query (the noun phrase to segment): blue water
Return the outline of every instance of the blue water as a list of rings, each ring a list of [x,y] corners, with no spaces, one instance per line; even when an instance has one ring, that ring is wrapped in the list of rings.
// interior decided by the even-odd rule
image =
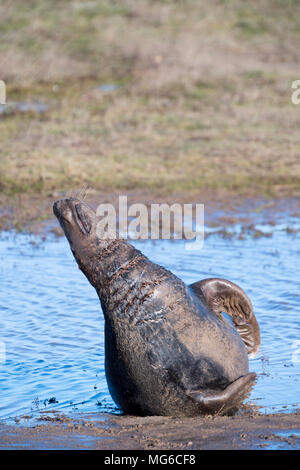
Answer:
[[[268,450],[299,450],[300,440],[300,429],[296,430],[287,430],[278,432],[275,434],[270,436],[264,443],[264,448]],[[254,449],[258,449],[261,448],[259,444],[254,446]]]
[[[48,236],[45,241],[32,235],[1,233],[0,241],[0,418],[19,416],[53,408],[64,411],[96,412],[101,411],[118,412],[108,392],[104,371],[104,355],[103,318],[99,301],[95,291],[78,269],[66,239]],[[291,410],[300,405],[300,234],[287,234],[284,225],[272,227],[273,236],[269,238],[224,239],[219,235],[212,235],[205,240],[203,249],[199,251],[186,251],[184,241],[134,241],[135,245],[152,260],[168,268],[188,283],[212,276],[227,278],[243,287],[251,299],[261,328],[262,346],[257,358],[250,361],[250,370],[259,373],[258,380],[249,400],[260,406],[263,412]]]

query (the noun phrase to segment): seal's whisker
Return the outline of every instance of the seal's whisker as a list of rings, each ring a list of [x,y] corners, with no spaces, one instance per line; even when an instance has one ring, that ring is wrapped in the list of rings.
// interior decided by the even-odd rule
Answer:
[[[81,187],[78,193],[77,198],[78,199],[80,199],[81,201],[81,197],[83,189],[82,187]]]
[[[84,193],[85,189],[85,185],[83,186],[82,186],[78,193],[76,197],[77,199],[82,200],[83,198]]]
[[[91,189],[87,186],[89,185],[86,185],[84,194],[82,198],[83,202],[85,200],[90,190]]]
[[[77,195],[77,199],[81,199],[79,200],[84,201],[86,197],[88,189],[88,185],[86,184],[84,185],[83,185]]]

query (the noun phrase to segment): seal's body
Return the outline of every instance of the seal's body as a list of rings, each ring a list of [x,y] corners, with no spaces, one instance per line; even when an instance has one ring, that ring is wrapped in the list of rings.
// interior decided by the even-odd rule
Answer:
[[[98,292],[105,319],[105,363],[108,386],[113,399],[126,413],[145,415],[182,415],[189,416],[205,413],[231,413],[239,407],[249,392],[255,379],[255,374],[249,374],[247,352],[243,341],[233,325],[208,307],[205,286],[199,291],[199,285],[187,286],[172,273],[148,260],[142,253],[123,240],[102,240],[97,237],[96,230],[97,219],[93,210],[76,199],[68,199],[54,204],[54,211],[64,230],[78,264]]]

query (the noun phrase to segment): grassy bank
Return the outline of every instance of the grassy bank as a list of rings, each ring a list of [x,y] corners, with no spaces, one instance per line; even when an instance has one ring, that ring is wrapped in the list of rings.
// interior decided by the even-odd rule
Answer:
[[[16,108],[0,116],[0,189],[6,195],[48,193],[55,190],[64,191],[85,185],[100,191],[152,190],[163,195],[178,192],[220,190],[239,195],[249,193],[273,196],[283,193],[298,195],[300,190],[300,108],[291,103],[291,82],[299,77],[300,4],[296,1],[262,0],[247,4],[243,0],[216,1],[157,1],[143,0],[70,2],[13,0],[2,2],[0,8],[0,78],[7,84],[7,100],[11,102],[41,102],[47,105],[45,112],[22,112]],[[113,89],[100,87],[107,84],[114,85]]]

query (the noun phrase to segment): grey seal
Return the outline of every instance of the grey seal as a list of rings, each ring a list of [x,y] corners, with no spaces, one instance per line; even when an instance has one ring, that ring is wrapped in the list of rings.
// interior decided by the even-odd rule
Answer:
[[[78,265],[97,292],[105,319],[105,368],[108,387],[115,402],[125,413],[143,415],[193,416],[200,414],[233,414],[248,395],[256,379],[256,373],[249,373],[248,353],[256,353],[259,346],[259,329],[250,300],[242,289],[229,281],[218,279],[207,279],[188,286],[168,270],[152,262],[125,239],[100,239],[96,229],[98,219],[93,209],[79,199],[70,198],[55,202],[53,209],[67,238]],[[232,323],[221,314],[225,311],[232,316]]]

